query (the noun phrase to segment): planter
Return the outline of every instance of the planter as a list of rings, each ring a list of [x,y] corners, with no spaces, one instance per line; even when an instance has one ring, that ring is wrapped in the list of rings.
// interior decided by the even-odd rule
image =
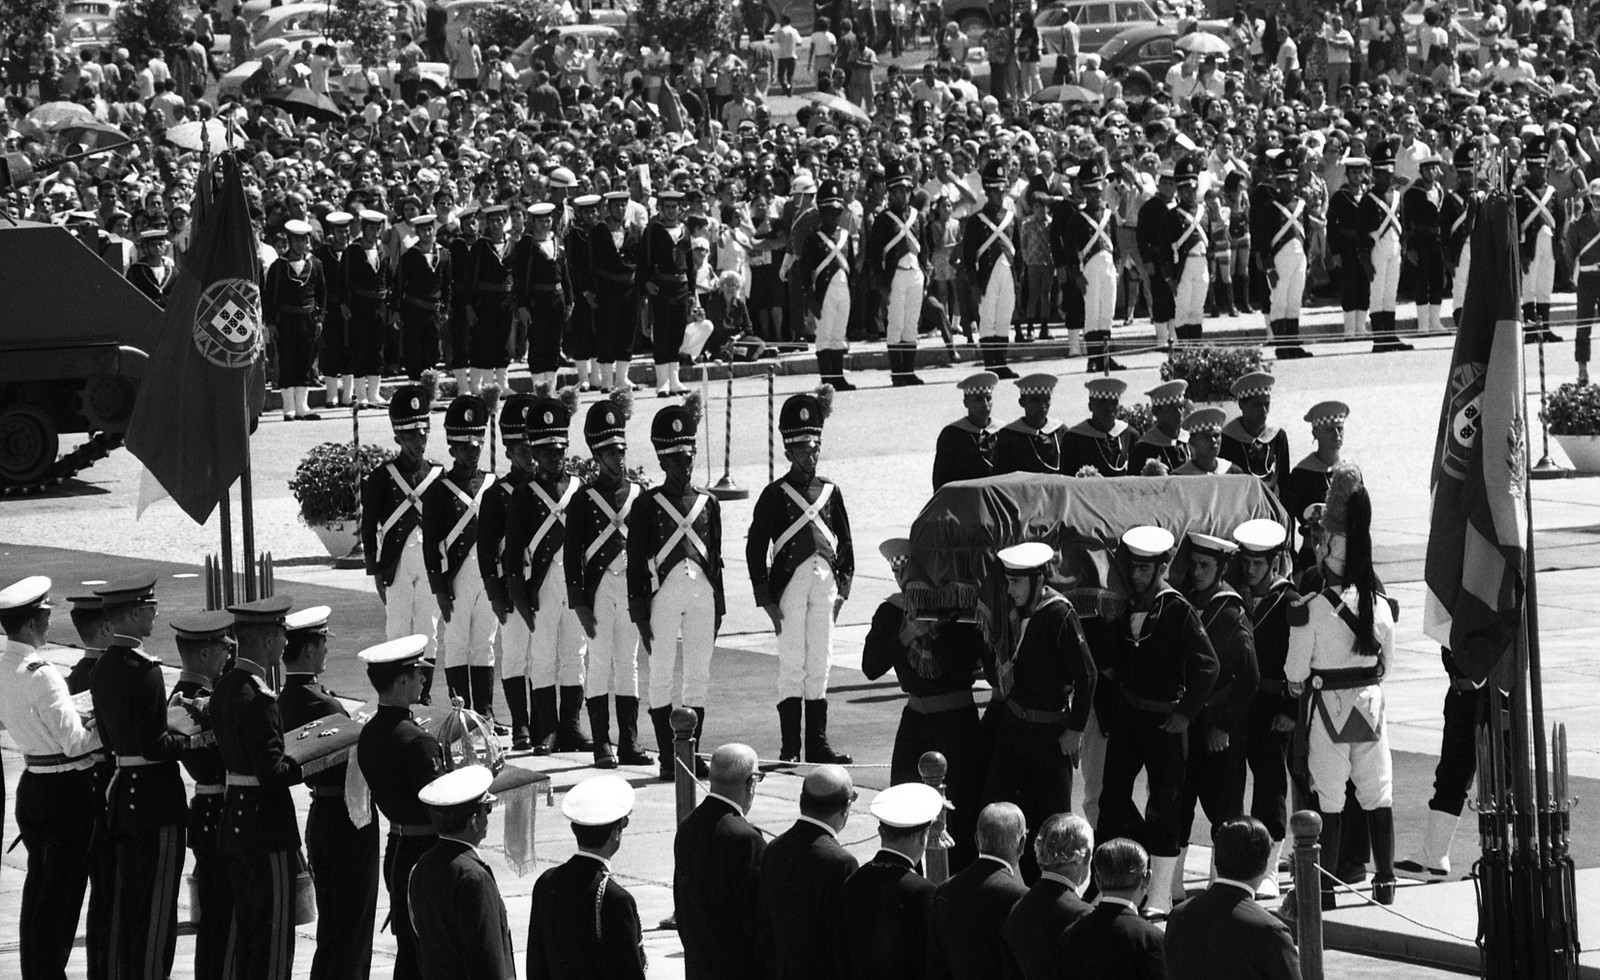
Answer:
[[[337,560],[351,555],[359,545],[359,525],[355,519],[328,524],[312,524],[308,525],[317,536],[331,557]]]
[[[1589,474],[1600,474],[1600,435],[1588,435],[1554,434],[1553,437],[1568,457],[1577,472]]]

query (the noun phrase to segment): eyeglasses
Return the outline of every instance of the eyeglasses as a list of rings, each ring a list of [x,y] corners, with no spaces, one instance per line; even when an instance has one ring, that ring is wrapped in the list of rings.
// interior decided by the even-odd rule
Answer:
[[[758,784],[764,781],[766,773],[758,770],[751,774],[750,778],[754,783]]]

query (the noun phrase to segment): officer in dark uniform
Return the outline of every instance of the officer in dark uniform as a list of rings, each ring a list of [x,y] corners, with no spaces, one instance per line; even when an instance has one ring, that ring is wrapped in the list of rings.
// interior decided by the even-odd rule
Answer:
[[[286,980],[292,971],[295,929],[293,920],[295,880],[299,870],[300,836],[290,787],[301,780],[300,765],[284,753],[282,716],[266,676],[280,664],[285,643],[284,620],[292,604],[287,596],[276,596],[230,606],[238,648],[233,667],[218,680],[210,712],[226,769],[226,795],[218,850],[225,860],[234,897],[235,951],[242,976],[251,980]]]
[[[468,335],[468,349],[464,352],[466,386],[458,389],[463,393],[479,394],[485,384],[496,382],[507,389],[505,373],[511,360],[515,307],[514,244],[506,233],[507,205],[493,204],[481,208],[485,236],[475,241],[465,262],[458,288]],[[458,385],[464,372],[457,371]]]
[[[356,378],[356,401],[363,408],[386,407],[379,390],[384,363],[385,342],[389,325],[388,306],[388,287],[394,275],[379,238],[387,220],[383,212],[363,209],[360,213],[360,237],[346,248],[341,260],[341,293],[349,343],[350,371]]]
[[[477,563],[491,608],[501,625],[502,685],[512,722],[513,750],[522,751],[531,749],[529,705],[527,696],[526,649],[532,637],[524,622],[516,616],[509,597],[510,565],[521,560],[510,551],[508,532],[513,497],[533,476],[535,464],[525,437],[527,415],[536,398],[534,394],[512,393],[500,403],[498,423],[501,439],[510,467],[505,477],[496,480],[484,493],[478,520]],[[540,390],[547,393],[548,388],[541,383]]]
[[[1440,309],[1446,292],[1445,235],[1443,208],[1444,191],[1440,183],[1444,161],[1436,154],[1431,154],[1419,163],[1419,178],[1402,194],[1403,249],[1408,261],[1413,265],[1413,290],[1416,295],[1419,332],[1443,330]]]
[[[1067,427],[1049,413],[1058,378],[1051,374],[1032,374],[1017,380],[1018,400],[1024,414],[994,433],[994,473],[1062,473],[1070,475],[1072,471],[1065,468],[1067,453]]]
[[[1485,196],[1480,188],[1476,172],[1476,157],[1479,151],[1478,140],[1467,140],[1456,149],[1454,159],[1456,180],[1454,189],[1445,196],[1441,209],[1441,222],[1445,230],[1446,265],[1451,284],[1454,327],[1459,330],[1465,305],[1465,290],[1471,263],[1471,240],[1479,208]]]
[[[864,264],[887,299],[886,333],[891,380],[894,387],[923,384],[915,372],[916,350],[921,309],[930,259],[921,254],[922,218],[911,203],[913,177],[903,161],[890,160],[886,169],[888,192],[886,204],[873,218],[865,250]]]
[[[1167,884],[1179,863],[1178,803],[1183,785],[1186,732],[1208,700],[1219,670],[1216,656],[1193,606],[1164,580],[1174,537],[1164,529],[1143,525],[1123,534],[1121,558],[1132,597],[1116,631],[1116,647],[1108,674],[1122,697],[1109,726],[1097,838],[1131,837],[1145,841],[1152,858],[1153,887],[1149,899],[1150,912],[1163,915],[1172,908]],[[1133,800],[1134,781],[1141,770],[1147,773],[1148,799],[1142,818]]]
[[[564,232],[562,242],[570,288],[571,308],[565,344],[567,351],[576,363],[578,374],[578,389],[585,392],[601,388],[601,382],[596,344],[595,319],[599,288],[592,273],[590,235],[606,231],[598,222],[601,197],[597,194],[584,194],[573,199],[574,220]]]
[[[441,345],[445,363],[457,383],[458,392],[471,391],[472,377],[468,371],[473,334],[467,315],[472,298],[468,293],[471,283],[466,277],[470,267],[470,259],[477,245],[480,216],[477,202],[469,202],[458,215],[460,233],[448,244],[450,270],[449,309],[445,329],[441,336]]]
[[[384,879],[390,900],[390,927],[396,941],[395,980],[422,980],[417,951],[417,935],[410,916],[407,884],[414,864],[438,840],[427,811],[418,798],[418,792],[443,772],[442,752],[436,739],[412,719],[411,706],[420,702],[431,667],[424,659],[427,639],[420,634],[389,641],[362,651],[360,657],[378,697],[377,711],[360,732],[355,758],[371,791],[372,801],[389,822],[389,835],[384,860]]]
[[[103,743],[92,753],[95,761],[94,832],[90,847],[89,895],[85,931],[85,944],[88,955],[87,980],[106,980],[109,975],[109,942],[116,877],[116,849],[108,827],[107,793],[115,767],[107,747]],[[64,677],[69,693],[74,695],[89,691],[93,673],[105,649],[113,640],[113,634],[105,615],[101,599],[92,592],[66,598],[71,605],[70,618],[79,637],[83,652]]]
[[[1120,400],[1126,389],[1126,382],[1119,379],[1102,377],[1088,380],[1084,385],[1087,390],[1090,416],[1066,430],[1062,438],[1062,475],[1076,475],[1088,467],[1107,477],[1134,474],[1131,464],[1135,435],[1131,427],[1118,417]]]
[[[317,945],[311,968],[312,980],[332,980],[361,975],[370,962],[379,876],[379,842],[377,822],[371,812],[364,827],[352,824],[345,798],[346,762],[304,777],[312,797],[305,830],[306,848],[317,899]],[[328,606],[318,606],[289,614],[285,623],[287,639],[283,661],[284,680],[279,702],[285,728],[292,730],[324,717],[349,715],[338,697],[324,688],[318,678],[328,656]]]
[[[110,950],[112,976],[170,976],[176,942],[176,905],[188,807],[177,760],[190,744],[189,736],[167,728],[167,695],[158,660],[142,648],[142,640],[151,634],[156,610],[154,574],[142,574],[96,588],[114,635],[94,673],[90,688],[97,725],[117,767],[107,796],[108,820],[117,851],[116,900],[113,908]]]
[[[421,380],[422,372],[434,368],[440,360],[440,330],[442,314],[449,306],[453,274],[450,251],[438,248],[436,241],[436,215],[422,214],[408,221],[417,236],[417,241],[401,255],[397,266],[395,292],[399,302],[396,311],[400,326],[402,355],[407,376],[413,380]]]
[[[684,947],[684,970],[687,980],[704,980],[761,974],[762,955],[759,946],[759,871],[766,844],[762,834],[746,818],[762,777],[754,749],[738,743],[718,747],[709,760],[709,794],[679,823],[674,841],[673,895],[678,929]]]
[[[640,240],[633,227],[624,221],[630,197],[626,190],[605,193],[605,220],[603,226],[596,226],[589,238],[589,260],[596,291],[595,310],[596,358],[599,362],[602,386],[606,390],[632,387],[628,374],[638,317],[637,270]]]
[[[517,314],[526,326],[528,337],[528,367],[534,383],[555,384],[563,338],[567,329],[575,292],[570,281],[565,248],[554,232],[555,205],[548,201],[532,205],[529,214],[529,234],[518,243],[513,265]]]
[[[129,267],[126,278],[137,288],[159,306],[165,307],[175,278],[176,266],[169,253],[168,230],[165,226],[146,228],[139,235],[138,260]]]
[[[859,867],[845,882],[839,900],[845,977],[855,980],[879,980],[925,976],[927,966],[927,949],[935,886],[919,872],[931,825],[945,807],[939,791],[919,781],[894,785],[880,792],[869,807],[879,824],[880,848],[871,860]]]
[[[645,957],[642,945],[642,931],[635,900],[612,874],[610,860],[618,850],[634,803],[634,790],[621,776],[598,775],[579,783],[566,793],[561,812],[571,823],[578,849],[566,862],[543,873],[534,886],[527,947],[527,980],[563,980],[569,976],[599,980],[641,980],[645,975]]]
[[[933,488],[937,490],[946,483],[956,480],[978,479],[995,474],[995,452],[996,434],[991,427],[993,394],[998,378],[993,372],[983,371],[966,378],[956,386],[962,393],[966,416],[945,426],[940,432],[936,445],[933,467]]]
[[[1136,240],[1150,289],[1151,319],[1155,329],[1155,341],[1158,346],[1165,346],[1173,337],[1171,330],[1175,313],[1174,296],[1170,283],[1164,276],[1157,274],[1163,245],[1162,237],[1167,215],[1173,207],[1177,191],[1175,168],[1171,165],[1163,165],[1158,173],[1157,194],[1141,206],[1137,217]]]
[[[288,251],[267,269],[261,292],[262,319],[275,339],[277,354],[277,386],[283,394],[284,421],[302,420],[319,421],[321,416],[310,411],[309,390],[318,381],[315,366],[318,336],[327,302],[327,287],[321,263],[310,251],[312,227],[304,221],[290,220],[283,225],[288,237]]]
[[[1181,425],[1185,416],[1187,380],[1178,379],[1161,384],[1146,392],[1155,424],[1140,437],[1133,447],[1128,472],[1133,475],[1146,475],[1146,469],[1152,461],[1159,462],[1165,471],[1163,475],[1170,474],[1184,464],[1190,457],[1188,437]]]
[[[354,400],[354,381],[350,368],[348,323],[343,311],[348,305],[343,276],[342,257],[350,242],[350,226],[355,216],[343,211],[331,211],[320,220],[326,236],[314,245],[312,253],[322,267],[326,291],[324,314],[318,350],[318,367],[325,383],[325,408],[348,407]]]
[[[1254,189],[1250,202],[1252,253],[1270,288],[1268,319],[1277,359],[1308,358],[1312,354],[1298,343],[1301,308],[1307,273],[1307,202],[1298,192],[1299,167],[1295,150],[1284,148],[1267,151],[1271,175]]]
[[[226,767],[207,711],[198,710],[212,697],[213,689],[232,658],[236,642],[232,638],[233,616],[224,610],[196,613],[171,622],[183,667],[169,701],[169,710],[191,704],[198,730],[181,762],[196,785],[189,809],[188,844],[194,855],[193,874],[200,914],[195,938],[195,977],[231,978],[236,974],[231,937],[234,927],[234,893],[224,858],[218,850],[224,812]]]
[[[681,218],[682,192],[666,190],[657,195],[658,214],[646,227],[639,247],[638,270],[639,281],[649,302],[657,395],[663,397],[685,391],[678,379],[679,355],[687,323],[687,304],[692,295],[689,264],[689,238]]]
[[[1084,818],[1072,813],[1056,813],[1046,818],[1036,833],[1033,854],[1041,875],[1008,914],[1002,931],[1008,976],[1016,976],[1024,980],[1056,980],[1056,947],[1064,930],[1092,910],[1079,894],[1088,884],[1094,841],[1092,828]]]
[[[417,801],[426,808],[438,836],[437,841],[415,864],[408,881],[409,913],[418,938],[420,972],[424,980],[471,977],[487,980],[512,980],[516,973],[512,941],[505,906],[493,873],[476,850],[487,834],[495,796],[488,791],[494,777],[487,767],[472,764],[446,773],[423,787]]]
[[[1364,157],[1348,156],[1340,161],[1345,173],[1345,181],[1332,195],[1327,206],[1327,236],[1331,263],[1336,263],[1340,302],[1344,319],[1343,333],[1347,337],[1358,336],[1366,331],[1365,321],[1370,302],[1371,278],[1371,234],[1363,228],[1362,205],[1370,183],[1369,161]]]
[[[1240,470],[1259,477],[1274,496],[1281,496],[1292,464],[1286,432],[1267,421],[1275,378],[1270,373],[1254,372],[1235,380],[1230,390],[1242,413],[1227,423],[1222,430],[1218,455]]]

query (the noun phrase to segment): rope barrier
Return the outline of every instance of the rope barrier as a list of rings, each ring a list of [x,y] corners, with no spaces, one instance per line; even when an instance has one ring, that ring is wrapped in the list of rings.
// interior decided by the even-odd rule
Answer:
[[[1322,877],[1332,882],[1337,890],[1342,890],[1360,899],[1363,903],[1383,910],[1389,914],[1423,928],[1467,944],[1477,945],[1477,938],[1463,936],[1419,920],[1400,912],[1389,906],[1377,902],[1368,895],[1347,884],[1318,864],[1316,868]],[[1297,897],[1297,901],[1303,900]]]

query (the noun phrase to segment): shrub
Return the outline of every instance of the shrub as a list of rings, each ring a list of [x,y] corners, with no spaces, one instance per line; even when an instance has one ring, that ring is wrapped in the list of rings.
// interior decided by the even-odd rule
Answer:
[[[183,33],[188,23],[181,0],[132,0],[117,8],[114,25],[117,44],[128,49],[137,60],[150,49],[157,49],[168,54],[182,44]]]
[[[1187,398],[1197,402],[1231,400],[1231,386],[1238,378],[1253,372],[1269,370],[1261,349],[1256,347],[1234,347],[1201,346],[1197,347],[1177,347],[1160,369],[1162,380],[1184,379],[1188,381]]]
[[[370,444],[362,444],[357,453],[353,443],[326,442],[313,447],[302,459],[288,485],[301,510],[301,519],[309,525],[324,525],[356,519],[359,508],[359,488],[362,477],[383,465],[395,456],[395,452]]]
[[[1128,424],[1134,430],[1136,438],[1149,430],[1156,424],[1152,411],[1147,403],[1141,402],[1130,406],[1125,403],[1118,406],[1117,417]]]
[[[499,45],[505,57],[530,37],[562,24],[561,5],[550,0],[507,0],[501,3],[483,9],[474,17],[474,25],[479,35],[479,44],[484,49],[491,45]]]
[[[735,16],[738,5],[732,0],[641,0],[635,14],[642,37],[654,39],[675,55],[691,44],[701,53],[711,51],[714,41],[736,39]]]
[[[394,46],[395,28],[389,5],[382,0],[335,0],[327,22],[327,36],[337,41],[349,40],[364,65],[377,66],[386,63]]]
[[[1569,382],[1561,385],[1548,396],[1546,407],[1541,411],[1541,415],[1553,435],[1600,435],[1600,386],[1589,384],[1578,384]]]

